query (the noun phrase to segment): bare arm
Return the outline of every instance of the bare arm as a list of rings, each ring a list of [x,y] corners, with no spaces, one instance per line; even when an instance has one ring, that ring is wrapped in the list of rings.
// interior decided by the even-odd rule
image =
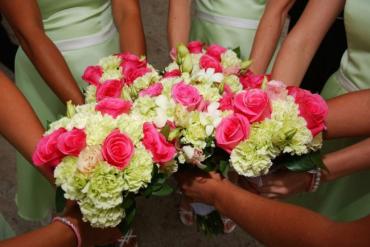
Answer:
[[[240,188],[234,185],[225,179],[221,179],[218,174],[202,175],[195,176],[188,173],[181,175],[182,184],[182,188],[187,195],[197,201],[213,204],[220,213],[232,219],[242,228],[267,246],[297,246],[308,247],[315,246],[319,247],[324,246],[370,246],[370,235],[367,233],[370,226],[370,216],[365,218],[351,223],[336,223],[314,212],[295,206],[267,199],[251,193]]]
[[[175,48],[177,44],[182,43],[187,43],[189,40],[189,36],[191,21],[191,6],[192,0],[169,0],[168,21],[168,41],[170,49]]]
[[[141,15],[140,4],[139,0],[112,0],[112,9],[115,23],[119,32],[120,38],[120,47],[122,52],[128,51],[140,56],[146,54],[146,46]]]
[[[44,130],[40,122],[36,116],[33,110],[24,97],[9,79],[0,71],[0,87],[2,92],[4,92],[0,98],[0,113],[1,117],[0,126],[0,132],[9,142],[13,144],[16,148],[26,159],[32,163],[32,154],[36,146],[44,131]],[[51,171],[45,167],[41,166],[36,168],[53,184],[54,179]]]
[[[283,81],[289,85],[299,85],[312,59],[322,40],[337,16],[344,9],[345,0],[329,0],[325,1],[317,0],[310,0],[298,22],[285,39],[276,59],[272,72],[272,79],[275,79]]]
[[[49,86],[56,94],[63,103],[69,100],[76,104],[81,104],[84,102],[82,94],[70,71],[63,57],[57,48],[44,32],[40,12],[36,1],[34,0],[25,1],[21,0],[14,0],[10,1],[4,0],[0,0],[0,12],[3,13],[14,31],[17,38],[21,46],[40,74]]]
[[[261,19],[256,33],[251,51],[250,58],[253,62],[250,68],[250,70],[256,74],[263,74],[265,73],[273,55],[275,50],[282,31],[289,11],[293,4],[294,4],[295,0],[268,0],[262,17]]]

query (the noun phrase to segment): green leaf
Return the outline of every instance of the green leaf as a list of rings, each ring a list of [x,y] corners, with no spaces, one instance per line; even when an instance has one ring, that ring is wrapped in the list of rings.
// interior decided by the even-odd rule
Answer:
[[[222,160],[221,159],[219,169],[222,175],[226,178],[228,178],[228,173],[230,168],[229,163],[228,161]]]
[[[56,191],[55,198],[56,211],[59,213],[63,211],[65,207],[66,201],[66,200],[64,196],[64,191],[60,188],[62,187],[57,187]]]
[[[131,228],[136,214],[136,204],[135,204],[129,208],[125,210],[126,215],[124,219],[118,226],[122,234],[126,234]]]
[[[163,184],[159,190],[153,192],[152,195],[157,196],[167,196],[173,193],[174,190],[171,186],[167,184]]]
[[[198,231],[202,232],[207,235],[214,235],[221,234],[224,232],[224,228],[221,216],[218,211],[214,211],[209,214],[205,216],[196,215],[197,225],[197,227]]]
[[[299,156],[291,156],[286,158],[283,162],[283,163],[286,167],[288,169],[295,172],[304,172],[318,168],[327,169],[324,164],[322,160],[320,151],[316,151],[318,152],[313,152],[305,155]]]
[[[170,127],[167,123],[161,130],[160,132],[166,139],[167,141],[170,133]]]
[[[241,48],[239,47],[237,47],[233,49],[234,50],[232,51],[236,53],[238,58],[241,58]]]

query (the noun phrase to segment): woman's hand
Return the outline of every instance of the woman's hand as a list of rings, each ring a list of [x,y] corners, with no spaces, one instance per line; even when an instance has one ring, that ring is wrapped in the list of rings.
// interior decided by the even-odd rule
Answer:
[[[310,186],[311,181],[312,177],[312,174],[304,172],[279,171],[279,172],[262,177],[260,185],[256,185],[249,183],[257,192],[259,194],[265,197],[271,198],[271,199],[288,197],[298,193],[305,192]]]
[[[222,178],[220,174],[213,172],[209,173],[201,172],[181,172],[177,174],[177,179],[179,186],[186,196],[190,197],[192,200],[214,205],[216,196],[219,186],[223,186],[224,183],[228,183],[227,179]]]

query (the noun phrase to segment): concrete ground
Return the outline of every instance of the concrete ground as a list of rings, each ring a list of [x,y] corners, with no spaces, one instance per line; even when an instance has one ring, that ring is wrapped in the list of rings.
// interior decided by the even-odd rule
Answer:
[[[170,197],[164,198],[138,199],[138,214],[136,218],[136,230],[139,236],[139,243],[141,247],[150,247],[154,246],[163,247],[193,247],[197,246],[207,247],[228,246],[232,247],[245,246],[262,246],[240,229],[236,229],[232,234],[214,237],[207,237],[197,232],[196,227],[187,227],[181,224],[177,215],[177,203],[179,198],[176,194]],[[18,234],[31,230],[41,225],[40,223],[28,222],[20,218],[17,214],[14,200],[16,188],[15,150],[4,139],[0,137],[0,211]],[[148,51],[148,59],[156,67],[161,68],[168,62],[166,34],[167,4],[167,0],[141,0]]]

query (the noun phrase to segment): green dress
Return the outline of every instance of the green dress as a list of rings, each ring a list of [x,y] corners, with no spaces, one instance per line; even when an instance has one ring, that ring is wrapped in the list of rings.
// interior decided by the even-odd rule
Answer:
[[[369,13],[370,5],[370,1],[366,0],[358,0],[354,1],[346,1],[344,17],[348,48],[343,55],[339,70],[331,76],[325,85],[321,95],[327,99],[353,91],[370,88],[370,29],[366,27],[370,24],[370,17]],[[323,214],[334,220],[354,220],[370,214],[370,171],[363,171],[320,186],[319,190],[315,193],[303,194],[289,201],[310,208]],[[339,140],[328,141],[324,143],[323,151],[326,152],[334,151],[358,141],[353,139],[343,139]],[[354,116],[354,121],[361,120],[360,116]]]
[[[4,218],[0,213],[0,241],[6,239],[16,236],[14,232]]]
[[[199,40],[210,44],[214,43],[219,44],[228,48],[232,48],[240,47],[242,58],[247,58],[249,56],[258,24],[261,17],[264,11],[266,0],[195,0],[195,15],[192,21],[190,36],[190,40]],[[282,34],[279,43],[280,44],[282,40],[286,35],[288,28],[288,19],[287,21]]]
[[[94,64],[102,57],[119,52],[119,36],[113,22],[111,7],[111,1],[107,0],[65,0],[61,1],[53,0],[38,0],[42,16],[44,28],[47,35],[51,38],[63,55],[75,79],[81,88],[86,86],[81,77],[86,66]],[[45,219],[50,213],[54,206],[54,191],[52,187],[37,171],[34,167],[30,164],[19,154],[17,154],[17,196],[16,200],[18,208],[18,212],[21,217],[31,220],[38,220]],[[58,116],[65,113],[65,106],[57,97],[52,90],[48,87],[22,49],[20,48],[17,53],[15,64],[15,78],[17,86],[21,90],[33,107],[42,123],[46,126],[46,122],[56,120]]]

